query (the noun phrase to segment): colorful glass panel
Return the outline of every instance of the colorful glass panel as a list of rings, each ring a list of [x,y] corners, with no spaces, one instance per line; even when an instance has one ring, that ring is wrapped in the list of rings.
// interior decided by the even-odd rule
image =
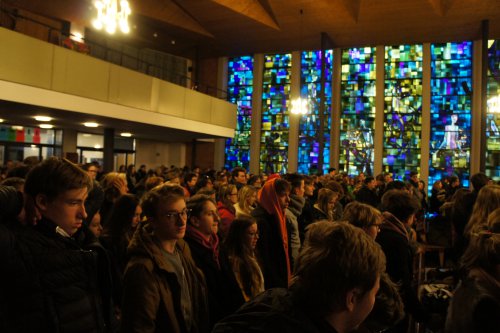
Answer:
[[[443,178],[455,175],[458,176],[462,185],[468,188],[469,182],[470,149],[471,127],[471,106],[472,98],[471,94],[472,80],[472,42],[463,42],[459,43],[431,44],[431,117],[430,140],[429,181],[429,192],[433,183]]]
[[[362,172],[369,174],[373,174],[373,167],[374,155],[373,155],[375,116],[376,76],[376,47],[366,47],[364,48],[354,48],[342,50],[341,97],[340,143],[339,169],[352,175],[356,175]]]
[[[307,115],[301,116],[299,126],[298,161],[298,172],[302,174],[316,174],[318,169],[320,122],[321,68],[321,51],[303,51],[301,58],[301,98],[308,98],[310,109]],[[325,85],[324,89],[325,97],[325,104],[323,116],[323,173],[330,167],[330,140],[331,118],[332,67],[333,52],[330,50],[325,51]]]
[[[228,101],[237,105],[237,121],[234,138],[226,140],[225,153],[225,167],[230,170],[237,166],[240,166],[249,169],[250,150],[250,143],[252,112],[253,73],[253,57],[249,56],[242,56],[240,57],[230,58],[228,62],[228,80],[227,84],[228,96]]]
[[[499,129],[500,123],[500,40],[491,40],[488,45],[488,62],[487,85],[487,102],[486,143],[487,147],[486,149],[485,172],[488,176],[495,180],[500,180],[500,133]]]
[[[386,46],[385,51],[385,75],[384,120],[383,159],[383,171],[392,173],[394,179],[405,180],[411,170],[420,172],[420,160],[422,112],[422,60],[423,54],[422,45],[400,45],[398,46]]]
[[[275,173],[286,173],[288,165],[288,155],[289,115],[289,107],[290,83],[292,59],[291,54],[264,55],[263,87],[262,98],[262,117],[260,149],[260,170],[268,174]]]

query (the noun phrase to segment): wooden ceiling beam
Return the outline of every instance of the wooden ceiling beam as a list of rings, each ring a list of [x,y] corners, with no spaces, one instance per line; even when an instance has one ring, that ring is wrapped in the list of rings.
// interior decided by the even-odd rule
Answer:
[[[449,10],[452,6],[455,1],[456,0],[427,0],[432,6],[435,12],[440,16],[446,16]]]
[[[280,30],[279,24],[275,20],[271,14],[262,6],[258,0],[240,0],[236,1],[232,0],[212,0],[212,1],[233,11],[250,18],[258,22],[263,24],[276,30]]]
[[[207,30],[194,18],[173,0],[141,0],[140,6],[131,9],[136,11],[138,14],[149,17],[155,20],[182,28],[189,31],[197,33],[201,35],[214,38],[214,35]]]

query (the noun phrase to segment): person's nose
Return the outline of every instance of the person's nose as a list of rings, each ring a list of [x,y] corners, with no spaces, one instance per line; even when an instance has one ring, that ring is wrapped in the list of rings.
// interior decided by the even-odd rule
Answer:
[[[219,223],[220,221],[220,215],[219,217],[218,213],[214,213],[213,216],[215,222]]]
[[[79,212],[82,218],[82,219],[86,219],[88,215],[87,214],[84,204],[82,203],[80,207],[80,212]]]

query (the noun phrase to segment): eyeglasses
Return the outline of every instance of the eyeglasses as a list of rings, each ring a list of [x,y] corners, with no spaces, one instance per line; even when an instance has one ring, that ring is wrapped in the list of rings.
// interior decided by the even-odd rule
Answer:
[[[251,232],[247,233],[250,237],[255,238],[255,237],[259,237],[259,233],[257,232]]]
[[[179,212],[169,212],[164,215],[168,220],[178,219],[183,218],[181,219],[186,219],[191,210],[186,208]]]

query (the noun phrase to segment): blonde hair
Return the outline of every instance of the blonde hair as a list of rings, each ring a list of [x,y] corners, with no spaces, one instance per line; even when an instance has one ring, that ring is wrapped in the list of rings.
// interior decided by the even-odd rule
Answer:
[[[246,185],[241,188],[238,192],[238,204],[241,210],[245,211],[244,212],[249,214],[253,208],[248,204],[248,198],[249,198],[254,195],[257,191],[257,190],[254,186]]]
[[[473,209],[471,216],[465,228],[464,233],[466,237],[470,237],[471,233],[479,231],[483,227],[487,225],[487,221],[489,216],[495,209],[500,208],[500,185],[485,185],[479,192],[475,203]]]

